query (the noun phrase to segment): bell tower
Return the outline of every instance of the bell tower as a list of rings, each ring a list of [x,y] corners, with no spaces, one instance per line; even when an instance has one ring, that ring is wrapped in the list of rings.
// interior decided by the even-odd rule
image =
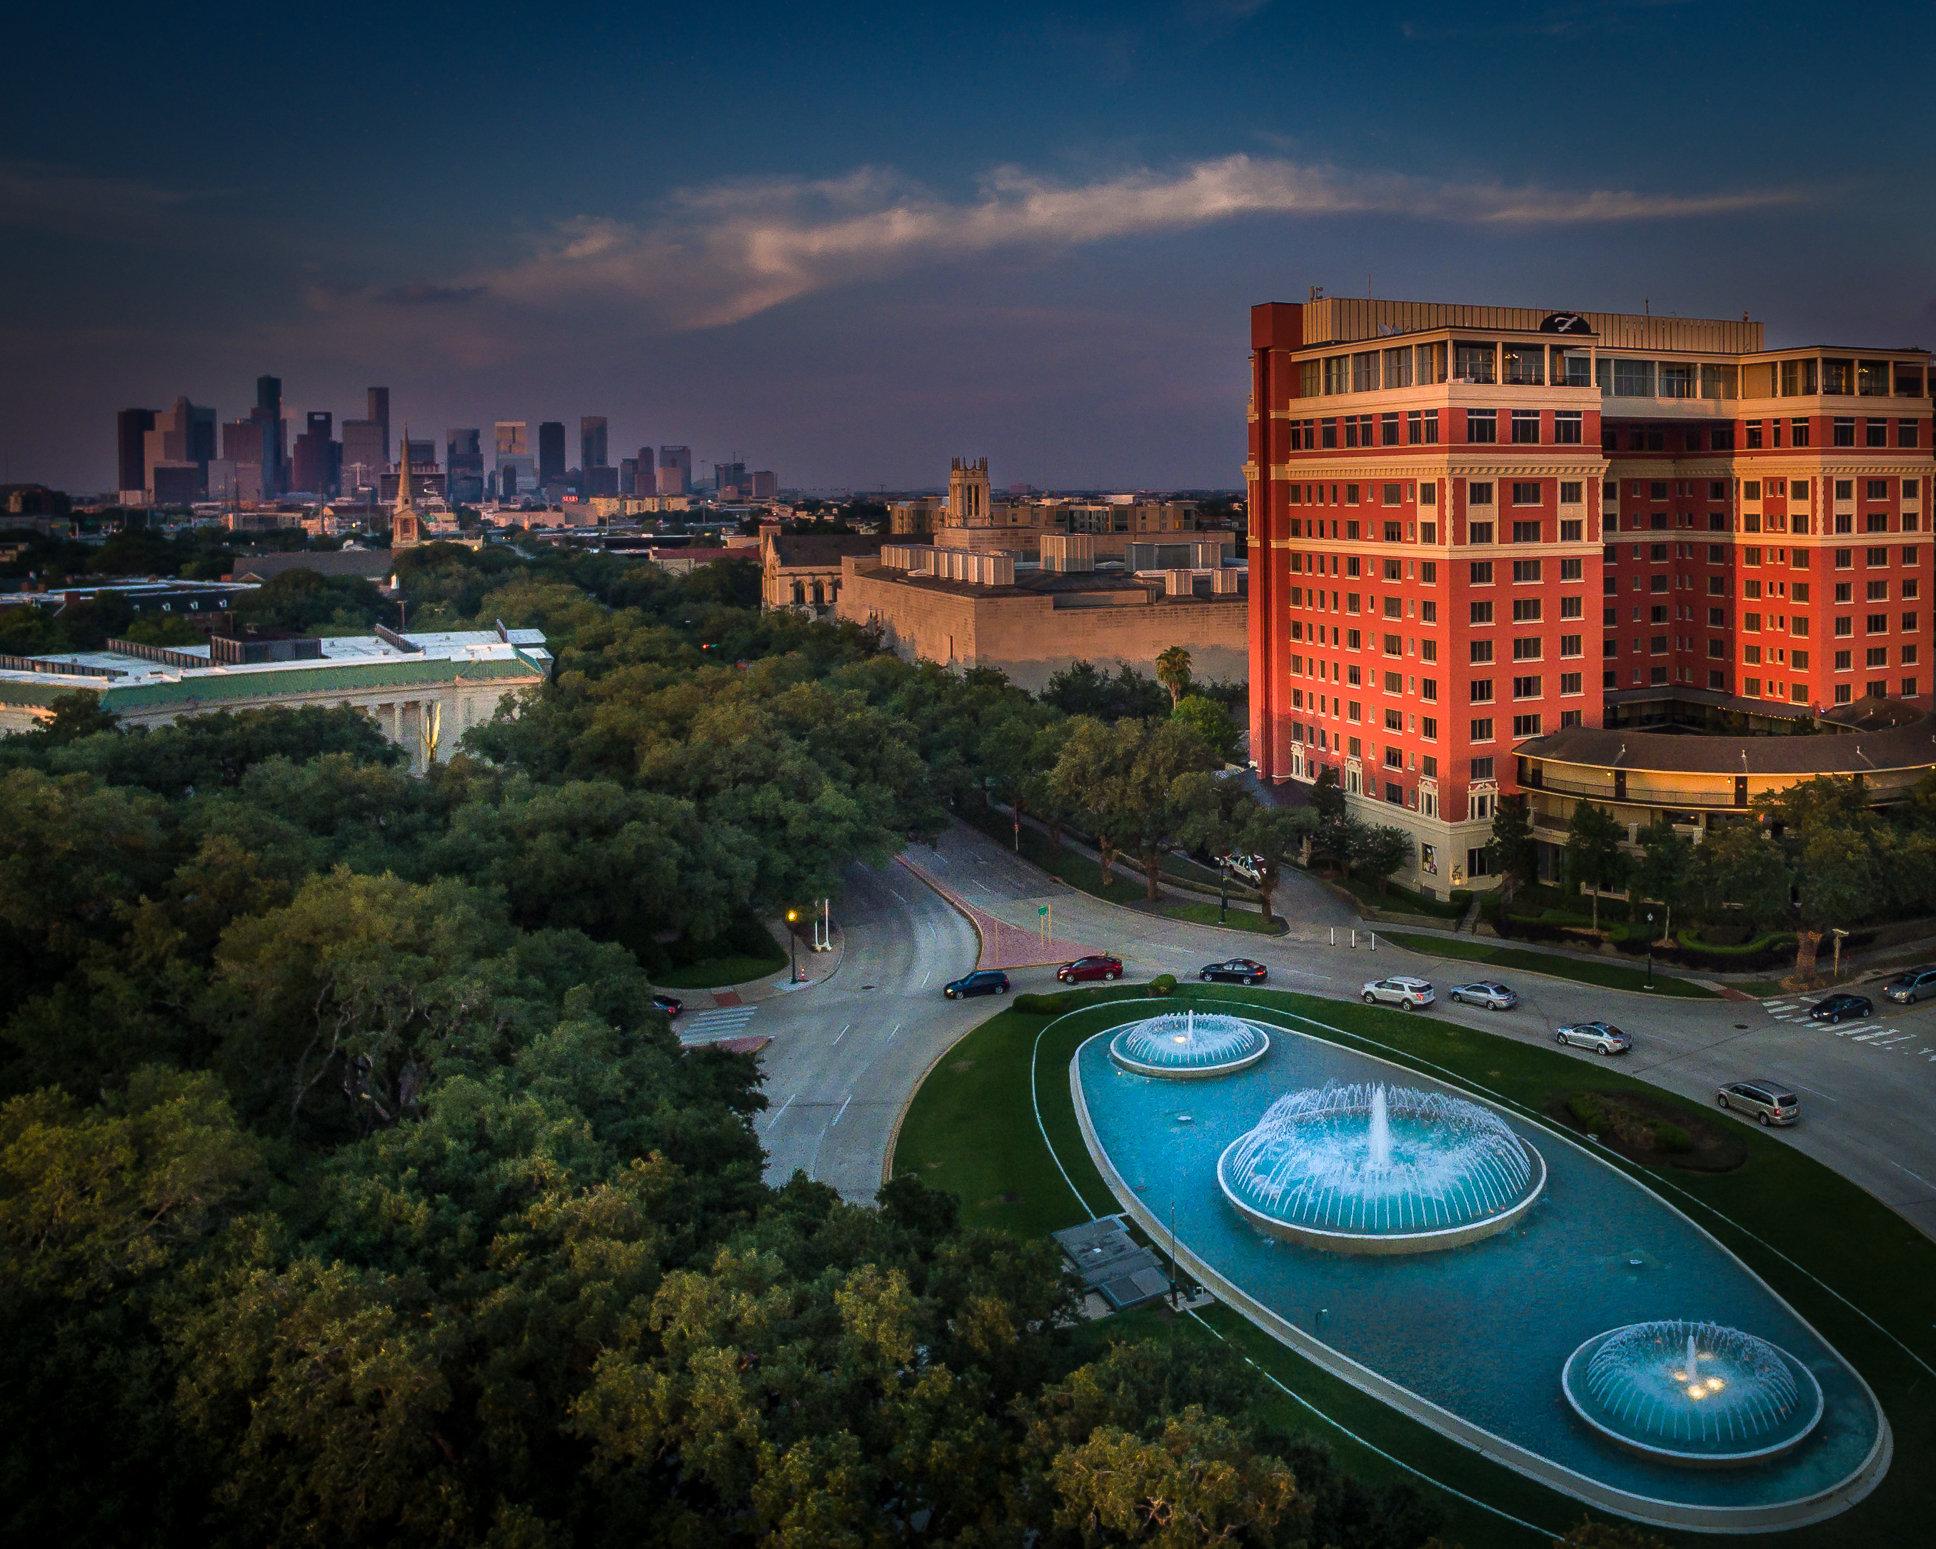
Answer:
[[[952,459],[948,490],[948,524],[952,526],[987,525],[991,520],[990,490],[987,458],[983,456],[971,462],[958,458]]]

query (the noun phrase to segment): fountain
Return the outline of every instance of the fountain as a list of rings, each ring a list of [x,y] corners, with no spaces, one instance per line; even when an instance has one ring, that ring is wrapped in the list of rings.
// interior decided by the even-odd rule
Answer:
[[[1459,1097],[1378,1083],[1333,1084],[1288,1094],[1274,1102],[1255,1127],[1225,1148],[1216,1167],[1224,1197],[1247,1220],[1271,1234],[1312,1247],[1357,1254],[1423,1253],[1471,1242],[1507,1228],[1530,1206],[1544,1185],[1546,1172],[1542,1158],[1490,1110]]]
[[[1223,1075],[1242,1070],[1262,1059],[1269,1049],[1269,1035],[1260,1027],[1245,1019],[1221,1013],[1198,1013],[1192,1009],[1179,1013],[1165,1013],[1138,1021],[1116,1033],[1110,1040],[1109,1053],[1118,1066],[1134,1074],[1170,1078],[1198,1078]]]
[[[1814,1429],[1825,1407],[1820,1385],[1808,1368],[1774,1344],[1738,1329],[1707,1322],[1668,1320],[1626,1325],[1590,1338],[1572,1353],[1562,1371],[1562,1390],[1576,1414],[1596,1431],[1630,1449],[1658,1460],[1693,1466],[1740,1465],[1776,1457],[1799,1445]]]

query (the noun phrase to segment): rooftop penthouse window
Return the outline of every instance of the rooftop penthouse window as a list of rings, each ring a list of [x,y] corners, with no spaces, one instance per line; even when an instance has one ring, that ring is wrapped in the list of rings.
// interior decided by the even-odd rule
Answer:
[[[1496,359],[1497,351],[1493,343],[1456,341],[1453,345],[1452,373],[1454,380],[1462,382],[1491,384],[1497,381]]]

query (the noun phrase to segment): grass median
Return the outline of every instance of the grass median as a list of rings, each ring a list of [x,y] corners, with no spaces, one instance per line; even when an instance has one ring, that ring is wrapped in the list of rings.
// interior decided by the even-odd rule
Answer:
[[[1284,933],[1282,920],[1268,919],[1241,899],[1256,896],[1233,883],[1227,916],[1220,921],[1217,902],[1180,901],[1167,896],[1149,902],[1142,866],[1131,857],[1119,857],[1108,880],[1104,880],[1099,860],[1066,844],[1057,846],[1042,832],[1024,824],[1017,847],[1009,817],[1000,811],[964,811],[963,820],[1021,855],[1029,863],[1090,896],[1147,914],[1186,923],[1216,925],[1270,936]],[[1172,854],[1159,863],[1159,877],[1173,883],[1184,879],[1215,888],[1216,873]]]
[[[1650,987],[1645,971],[1620,963],[1579,959],[1533,950],[1502,946],[1476,939],[1427,936],[1385,929],[1379,933],[1383,940],[1417,953],[1448,960],[1476,962],[1504,969],[1515,969],[1620,990],[1682,998],[1718,998],[1716,992],[1692,981],[1656,973]]]
[[[1721,1239],[1851,1360],[1873,1386],[1895,1431],[1896,1464],[1868,1500],[1826,1522],[1780,1535],[1797,1549],[1865,1549],[1874,1544],[1923,1542],[1936,1508],[1936,1481],[1920,1463],[1936,1449],[1936,1409],[1925,1397],[1934,1380],[1918,1361],[1936,1363],[1926,1287],[1936,1281],[1936,1245],[1868,1194],[1776,1137],[1742,1125],[1746,1162],[1729,1172],[1655,1171],[1612,1158]],[[1068,1063],[1080,1041],[1123,1016],[1108,1003],[1142,996],[1141,987],[1081,992],[1082,1009],[1064,1018],[1003,1010],[954,1046],[917,1090],[901,1128],[893,1166],[956,1194],[969,1222],[1033,1237],[1117,1207],[1081,1141],[1069,1089]],[[1280,1393],[1284,1427],[1328,1441],[1346,1468],[1371,1481],[1401,1474],[1375,1447],[1454,1489],[1528,1521],[1561,1529],[1579,1520],[1583,1508],[1433,1432],[1296,1356],[1230,1310],[1217,1306],[1199,1323],[1157,1310],[1110,1323],[1126,1337],[1224,1338],[1287,1387],[1363,1440],[1362,1445]],[[1711,1111],[1609,1068],[1449,1022],[1289,993],[1190,984],[1171,1003],[1243,1002],[1325,1024],[1305,1030],[1469,1086],[1532,1115],[1579,1091],[1636,1094],[1706,1121]],[[1447,1540],[1471,1545],[1539,1541],[1443,1491]],[[1706,1535],[1667,1536],[1673,1542],[1712,1542]]]

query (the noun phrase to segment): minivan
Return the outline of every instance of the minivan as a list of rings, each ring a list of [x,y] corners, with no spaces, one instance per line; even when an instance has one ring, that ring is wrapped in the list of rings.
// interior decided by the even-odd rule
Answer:
[[[1886,997],[1895,1002],[1906,1004],[1936,995],[1936,967],[1923,967],[1903,972],[1885,986],[1883,992]]]
[[[1799,1116],[1799,1105],[1797,1096],[1781,1084],[1759,1080],[1727,1084],[1717,1091],[1717,1102],[1722,1108],[1754,1115],[1763,1126],[1793,1124]]]

